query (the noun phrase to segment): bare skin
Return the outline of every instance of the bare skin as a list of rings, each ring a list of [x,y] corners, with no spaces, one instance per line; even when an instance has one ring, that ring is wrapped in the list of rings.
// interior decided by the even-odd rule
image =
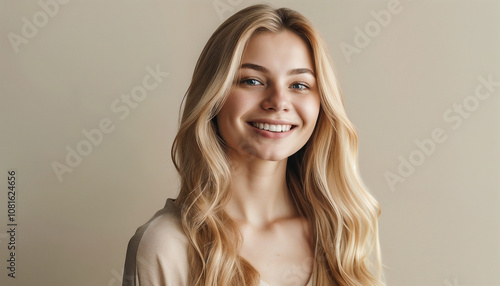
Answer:
[[[286,161],[266,166],[270,169],[260,169],[258,173],[249,174],[246,180],[235,178],[232,183],[232,189],[237,191],[233,192],[233,196],[226,209],[234,221],[238,224],[243,235],[243,241],[240,256],[246,259],[260,274],[262,280],[272,286],[302,286],[307,284],[312,273],[313,261],[312,231],[307,220],[299,215],[288,195],[288,191],[284,182],[275,179],[285,172]],[[254,164],[262,165],[262,162],[254,162]],[[253,166],[253,171],[259,167]],[[247,186],[241,185],[249,182]],[[241,173],[235,176],[240,177]]]
[[[309,140],[318,117],[320,102],[316,82],[312,57],[306,44],[301,38],[289,31],[276,33],[263,33],[256,36],[250,41],[243,55],[239,81],[217,117],[219,130],[227,145],[233,169],[230,187],[232,196],[225,209],[231,218],[238,223],[243,235],[243,243],[240,253],[260,274],[262,280],[272,286],[293,285],[302,286],[307,284],[311,275],[313,263],[313,253],[311,227],[305,218],[300,216],[291,200],[286,182],[286,169],[287,159],[301,148]],[[252,125],[255,121],[294,126],[289,130],[280,134],[270,131],[264,131]]]

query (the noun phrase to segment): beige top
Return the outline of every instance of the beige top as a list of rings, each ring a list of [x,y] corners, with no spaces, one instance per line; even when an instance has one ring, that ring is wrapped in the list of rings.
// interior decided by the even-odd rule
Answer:
[[[189,266],[188,263],[188,240],[182,229],[180,219],[180,209],[174,204],[174,200],[169,198],[166,203],[163,209],[159,210],[149,221],[137,229],[136,233],[131,239],[128,245],[125,264],[123,282],[123,286],[187,286]],[[260,286],[271,286],[261,280]],[[306,286],[312,286],[312,276],[311,278]]]

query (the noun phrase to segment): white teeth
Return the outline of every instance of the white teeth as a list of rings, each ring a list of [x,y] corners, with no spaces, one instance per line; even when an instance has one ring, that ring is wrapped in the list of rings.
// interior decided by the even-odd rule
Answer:
[[[292,126],[293,125],[276,125],[265,123],[252,123],[253,126],[262,130],[265,130],[273,132],[286,132],[290,130]]]

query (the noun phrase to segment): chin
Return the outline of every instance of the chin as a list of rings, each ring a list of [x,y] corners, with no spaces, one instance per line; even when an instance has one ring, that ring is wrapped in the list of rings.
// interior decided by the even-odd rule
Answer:
[[[285,160],[290,156],[294,154],[292,154],[286,153],[280,150],[279,152],[273,151],[275,152],[268,152],[262,153],[258,152],[254,157],[261,160],[268,161],[276,161],[274,162]]]

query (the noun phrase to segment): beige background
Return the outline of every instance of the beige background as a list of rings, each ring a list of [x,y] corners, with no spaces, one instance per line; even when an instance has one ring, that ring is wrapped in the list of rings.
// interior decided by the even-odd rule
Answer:
[[[176,127],[180,101],[189,83],[194,65],[205,42],[217,26],[232,13],[257,1],[226,0],[186,1],[77,0],[56,2],[41,0],[51,4],[46,13],[37,1],[1,1],[0,6],[0,97],[0,259],[0,285],[120,285],[125,249],[136,228],[162,207],[166,198],[176,196],[178,183],[169,154]],[[338,71],[345,96],[348,113],[360,132],[360,167],[364,180],[381,204],[380,234],[388,284],[408,286],[433,285],[500,285],[500,148],[500,85],[484,87],[478,77],[500,82],[500,1],[431,0],[323,1],[268,1],[277,7],[286,6],[297,9],[313,21],[326,38]],[[13,168],[18,172],[17,222],[17,276],[15,280],[7,277],[7,170]],[[66,165],[67,148],[78,148],[88,153],[58,178],[52,166],[55,162]],[[98,128],[102,119],[110,124],[100,143],[90,148],[82,131]],[[148,90],[144,89],[143,78],[149,74],[147,67],[161,70],[160,82],[153,88],[154,78],[147,79]],[[120,101],[122,95],[147,93],[132,108]],[[424,154],[414,141],[427,142],[437,133],[433,149]],[[381,10],[389,11],[391,19],[382,25],[375,22]],[[391,185],[385,178],[388,171],[403,180]],[[398,170],[401,158],[413,165],[414,169]],[[12,45],[10,32],[25,38],[24,42]],[[341,49],[347,45],[358,50],[347,57]],[[460,103],[469,109],[460,115],[452,109]],[[488,99],[476,99],[476,89],[482,94],[491,93]],[[37,31],[30,30],[26,21],[38,24]],[[360,30],[371,35],[363,44]]]

